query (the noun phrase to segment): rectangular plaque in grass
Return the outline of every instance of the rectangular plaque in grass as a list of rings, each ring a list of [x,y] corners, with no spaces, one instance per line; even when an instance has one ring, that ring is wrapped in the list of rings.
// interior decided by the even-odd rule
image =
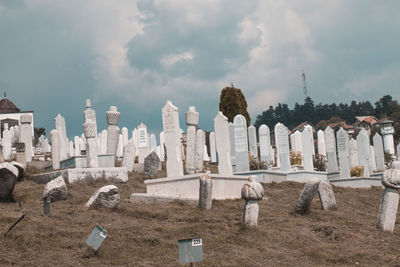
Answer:
[[[196,239],[189,239],[179,240],[178,243],[179,257],[179,261],[182,263],[201,262],[203,259],[202,238],[198,238]]]
[[[86,241],[87,245],[91,247],[93,250],[97,251],[107,235],[107,231],[98,225],[96,225],[92,232]]]

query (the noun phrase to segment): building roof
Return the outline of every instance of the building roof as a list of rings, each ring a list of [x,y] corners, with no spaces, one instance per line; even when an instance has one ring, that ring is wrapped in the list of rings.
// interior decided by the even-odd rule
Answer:
[[[16,113],[20,112],[20,109],[11,101],[6,97],[4,97],[4,98],[0,100],[0,114],[9,113]]]
[[[294,132],[297,130],[302,131],[305,125],[309,125],[314,128],[312,124],[310,122],[307,121],[303,122],[297,126],[291,131]]]
[[[372,116],[357,116],[354,118],[360,122],[364,122],[363,121],[372,125],[373,124],[377,122],[377,121],[376,117]]]

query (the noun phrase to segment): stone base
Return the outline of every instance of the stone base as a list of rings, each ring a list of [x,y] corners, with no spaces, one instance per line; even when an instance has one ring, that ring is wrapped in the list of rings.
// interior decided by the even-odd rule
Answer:
[[[351,177],[353,178],[337,179],[330,179],[331,184],[336,186],[339,187],[362,188],[369,188],[372,186],[377,186],[382,187],[382,182],[381,184],[382,179],[379,177]]]
[[[309,181],[311,177],[317,178],[320,180],[327,179],[327,172],[309,171],[299,170],[295,170],[288,172],[283,172],[276,170],[254,170],[252,171],[236,173],[234,175],[245,176],[256,175],[258,178],[258,182],[263,183],[279,182],[288,181],[292,181],[304,183]]]
[[[135,203],[168,203],[173,202],[178,200],[180,201],[184,201],[191,205],[198,205],[198,199],[180,198],[179,199],[170,197],[154,196],[149,195],[145,193],[132,193],[130,197],[130,202]]]
[[[86,168],[87,166],[87,162],[85,154],[80,156],[75,156],[62,161],[60,161],[60,167],[61,169],[70,168]],[[98,155],[98,164],[99,168],[111,168],[115,167],[115,158],[113,155],[109,155],[105,154],[107,155]],[[52,166],[47,169],[52,170]]]
[[[126,167],[116,167],[112,168],[82,168],[68,169],[62,170],[46,173],[35,175],[32,178],[33,181],[40,184],[44,184],[56,178],[61,175],[64,179],[66,183],[73,183],[90,181],[97,180],[103,180],[110,181],[118,183],[123,183],[128,181],[128,173]]]

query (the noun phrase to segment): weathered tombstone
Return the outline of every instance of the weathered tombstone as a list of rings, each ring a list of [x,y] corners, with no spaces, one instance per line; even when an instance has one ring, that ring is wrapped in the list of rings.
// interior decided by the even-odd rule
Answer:
[[[20,129],[20,141],[21,143],[25,143],[25,148],[26,162],[31,162],[32,160],[32,149],[33,133],[32,124],[31,126],[32,120],[32,116],[27,114],[25,114],[20,116],[20,120],[21,124]]]
[[[107,154],[111,154],[115,156],[117,151],[119,138],[119,134],[120,130],[118,126],[118,122],[119,120],[120,114],[115,106],[110,106],[110,110],[106,112],[106,116],[108,125],[107,136]]]
[[[242,225],[246,227],[256,227],[258,220],[258,214],[259,210],[258,201],[262,199],[264,195],[264,189],[261,184],[257,182],[257,176],[250,176],[249,181],[242,186],[241,193],[241,197],[246,200],[243,212]]]
[[[128,143],[129,139],[129,133],[128,128],[124,127],[121,129],[122,139],[122,145],[124,148],[127,143]]]
[[[328,163],[327,164],[327,171],[330,172],[336,172],[338,171],[338,167],[336,149],[336,142],[334,132],[334,130],[329,126],[328,125],[324,132],[325,136],[325,145]]]
[[[148,176],[153,177],[157,176],[158,169],[160,161],[155,151],[153,151],[145,158],[144,163],[144,175]]]
[[[362,129],[359,133],[357,137],[357,146],[358,150],[359,164],[364,167],[364,177],[369,177],[370,175],[371,169],[369,157],[370,157],[370,143],[368,131],[364,129]]]
[[[108,185],[100,188],[93,194],[89,200],[85,205],[85,207],[90,208],[100,209],[101,208],[106,208],[113,209],[117,207],[120,202],[120,196],[118,191],[118,187],[114,185]]]
[[[86,140],[86,157],[87,167],[90,168],[97,168],[98,166],[98,159],[97,142],[96,138],[97,134],[97,127],[95,122],[90,119],[87,119],[85,123],[83,125],[83,129]]]
[[[306,125],[303,130],[301,134],[302,140],[301,138],[302,148],[302,153],[304,170],[309,171],[314,171],[312,151],[312,145],[313,147],[312,140],[313,129],[310,125]]]
[[[162,163],[165,159],[165,143],[164,132],[161,132],[159,136],[160,138],[160,161],[162,161]]]
[[[60,169],[60,150],[59,152],[60,147],[59,143],[60,141],[59,134],[58,130],[54,129],[50,132],[52,146],[51,148],[51,152],[52,166],[53,170],[57,170]]]
[[[196,110],[194,106],[192,106],[188,108],[190,109],[185,113],[186,122],[187,126],[187,132],[186,153],[186,173],[191,174],[195,172],[196,150],[196,140],[197,132],[196,132],[199,119],[199,114]]]
[[[229,137],[230,145],[230,150],[231,160],[232,166],[236,166],[236,159],[235,146],[234,129],[234,124],[232,122],[228,122]]]
[[[288,138],[288,129],[283,124],[279,123],[277,123],[274,128],[276,142],[277,150],[278,162],[280,162],[279,167],[280,165],[280,170],[284,172],[290,171],[291,166],[290,163],[289,143]]]
[[[291,135],[291,139],[292,151],[297,152],[301,152],[299,153],[303,154],[302,133],[298,130],[297,130]],[[307,143],[309,143],[308,141]]]
[[[249,171],[249,160],[248,149],[247,128],[247,124],[246,120],[244,116],[240,114],[238,114],[233,118],[234,130],[235,149],[236,159],[236,172],[242,172]]]
[[[107,154],[107,129],[106,131],[105,129],[101,131],[100,136],[100,154],[105,155],[103,154]],[[76,140],[75,143],[76,145]]]
[[[357,142],[355,139],[351,138],[349,142],[349,160],[350,168],[351,168],[355,167],[359,165],[358,159]]]
[[[319,183],[318,190],[319,196],[322,208],[325,210],[335,210],[336,208],[336,201],[333,189],[331,184],[329,180],[328,179],[324,179]]]
[[[144,123],[140,123],[137,128],[138,132],[138,153],[139,159],[138,157],[139,163],[144,163],[144,160],[147,155],[148,155],[149,151],[149,142],[148,138],[147,127]]]
[[[124,147],[123,152],[122,167],[126,167],[129,172],[133,171],[135,157],[136,151],[135,145],[133,143],[129,143],[129,141]]]
[[[337,143],[339,162],[339,177],[342,178],[350,178],[349,157],[349,137],[347,132],[341,127],[337,133],[336,132],[337,138]]]
[[[205,134],[203,130],[199,129],[198,128],[196,135],[196,139],[195,156],[195,160],[194,165],[196,174],[197,173],[199,173],[203,171],[204,151],[205,138]]]
[[[123,155],[123,138],[122,134],[119,134],[118,141],[117,150],[116,154],[117,158],[121,158]]]
[[[200,185],[199,188],[199,208],[205,210],[210,210],[212,207],[212,183],[211,176],[208,174],[201,174],[199,178]]]
[[[218,158],[218,173],[226,175],[232,175],[233,171],[232,169],[231,152],[230,129],[228,125],[228,119],[223,113],[219,111],[217,115],[214,119],[214,125],[215,135],[216,147]]]
[[[213,163],[217,162],[216,149],[215,133],[213,132],[211,132],[209,136],[210,153],[210,158],[211,158],[210,162]]]
[[[16,167],[9,163],[3,163],[1,164],[0,165],[0,201],[8,201],[12,199],[12,196],[15,185],[16,184],[19,171]]]
[[[385,169],[384,154],[382,137],[378,134],[380,133],[376,133],[373,138],[373,142],[375,153],[376,166],[376,170],[379,172],[383,172]]]
[[[326,156],[326,152],[325,137],[324,132],[321,130],[320,129],[317,133],[318,139],[318,154],[325,156]]]
[[[258,150],[257,143],[256,128],[252,125],[251,124],[248,128],[248,136],[249,146],[249,150],[252,156],[258,160]]]
[[[386,187],[382,195],[379,210],[377,225],[378,228],[384,231],[388,231],[393,232],[395,224],[399,200],[399,194],[398,190],[400,187],[400,169],[389,169],[384,172],[382,179],[382,184]]]
[[[59,114],[54,118],[55,129],[58,131],[59,137],[59,149],[60,161],[64,160],[68,158],[68,146],[66,129],[66,125],[64,117]],[[27,147],[25,148],[28,150],[29,150]]]
[[[271,152],[270,135],[270,131],[267,125],[263,124],[259,127],[258,134],[259,134],[260,152],[260,159],[261,161],[269,163],[271,160],[272,156],[270,152]]]
[[[369,163],[373,172],[376,172],[377,168],[376,166],[375,151],[374,146],[370,145],[370,156],[369,161],[370,159]]]
[[[97,128],[97,124],[96,113],[94,109],[92,109],[91,102],[91,100],[90,99],[86,99],[85,104],[86,104],[85,106],[86,108],[84,112],[84,121],[88,121],[86,120],[89,119],[96,124],[96,128],[95,130],[96,134],[98,132]]]
[[[178,108],[173,105],[169,100],[163,108],[162,113],[163,129],[166,147],[167,161],[166,165],[167,169],[167,177],[183,176],[183,169],[181,147],[181,139],[180,141],[181,134],[181,130],[179,124],[179,113]]]
[[[48,201],[53,202],[61,200],[66,200],[67,198],[67,188],[64,180],[62,176],[60,176],[48,182],[45,187],[42,198],[45,200],[50,200]]]
[[[312,201],[314,197],[318,190],[318,188],[320,181],[314,178],[309,181],[309,182],[305,183],[305,184],[299,198],[296,202],[296,204],[294,210],[295,213],[304,214],[308,211]]]
[[[6,123],[4,123],[4,127],[2,143],[3,149],[3,155],[5,159],[5,160],[9,160],[11,158],[12,146],[11,133],[9,129],[8,128],[8,124]]]

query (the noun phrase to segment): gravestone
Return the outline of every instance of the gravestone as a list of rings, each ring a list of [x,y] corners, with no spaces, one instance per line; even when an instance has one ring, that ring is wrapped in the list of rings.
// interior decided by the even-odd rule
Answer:
[[[159,162],[159,158],[154,150],[145,158],[144,165],[144,175],[148,176],[153,177],[157,176],[158,169],[160,161]]]
[[[1,163],[0,166],[0,201],[7,201],[12,200],[12,195],[17,179],[19,172],[17,168],[16,167],[9,163]]]
[[[207,174],[201,174],[199,178],[200,185],[199,186],[199,208],[205,210],[210,210],[212,207],[212,183],[211,176]]]
[[[85,105],[86,103],[86,108],[84,112],[84,120],[86,123],[87,119],[89,119],[93,122],[95,123],[96,127],[95,131],[96,133],[98,132],[97,127],[97,123],[95,110],[93,108],[92,110],[91,101],[90,99],[86,99]]]
[[[244,116],[240,114],[238,114],[233,118],[234,130],[235,149],[236,161],[236,172],[242,172],[249,171],[249,157],[248,153],[247,124],[246,120]]]
[[[147,127],[144,123],[140,123],[137,128],[138,134],[138,143],[139,163],[144,163],[144,158],[148,155],[150,146],[148,138]]]
[[[129,133],[128,128],[124,127],[121,129],[122,139],[122,145],[124,148],[127,143],[128,143],[129,139]]]
[[[280,166],[280,170],[284,172],[289,172],[291,167],[290,162],[289,144],[288,137],[288,131],[287,127],[280,123],[277,123],[274,128],[276,142],[277,150],[278,161]]]
[[[196,146],[197,126],[199,119],[199,114],[196,110],[194,106],[191,106],[185,115],[187,127],[187,132],[186,153],[186,173],[191,174],[195,172],[196,150]]]
[[[383,144],[382,137],[378,134],[380,133],[376,133],[373,138],[373,143],[375,152],[376,166],[376,170],[379,172],[383,172],[385,169],[384,152],[383,148]]]
[[[291,135],[291,139],[292,151],[301,153],[302,155],[303,153],[302,148],[303,150],[302,137],[302,133],[298,130],[297,130]],[[309,143],[308,141],[307,143]]]
[[[234,124],[232,122],[228,122],[229,135],[230,147],[231,160],[232,166],[236,166],[236,159],[235,146],[234,129]]]
[[[97,134],[97,127],[95,122],[90,119],[87,119],[85,123],[83,125],[83,129],[86,140],[86,158],[87,164],[85,165],[89,168],[97,168],[98,166],[98,159],[97,142],[96,138]]]
[[[59,143],[60,141],[59,134],[58,130],[54,129],[50,132],[52,146],[51,148],[51,152],[52,166],[53,170],[57,170],[60,169],[60,150],[59,152],[60,147]]]
[[[242,225],[249,228],[256,227],[258,222],[258,216],[259,210],[258,201],[262,199],[264,195],[264,189],[261,184],[257,182],[257,176],[250,176],[249,181],[242,186],[241,193],[241,197],[246,200],[243,212],[242,221]]]
[[[309,125],[305,125],[303,130],[301,134],[302,140],[301,138],[302,148],[302,153],[304,170],[309,171],[314,171],[313,161],[312,146],[313,146],[312,141],[313,128]]]
[[[9,160],[11,158],[12,148],[11,132],[10,131],[8,128],[8,124],[6,123],[4,123],[4,127],[2,143],[3,149],[3,155],[5,159],[5,160]]]
[[[205,138],[205,134],[203,130],[199,129],[197,131],[196,138],[195,155],[195,159],[194,163],[195,173],[198,173],[203,171],[204,150]]]
[[[166,104],[162,110],[162,115],[163,129],[165,141],[167,162],[166,164],[167,170],[167,177],[183,176],[182,152],[181,151],[181,139],[180,141],[181,134],[181,130],[179,124],[179,113],[178,108],[173,105],[169,100]]]
[[[215,133],[213,132],[211,132],[209,136],[210,150],[211,163],[213,163],[217,162],[216,149]]]
[[[164,132],[161,132],[159,136],[160,140],[160,160],[162,163],[165,159],[165,145]]]
[[[116,106],[110,106],[110,110],[106,112],[106,116],[108,125],[107,134],[107,154],[111,154],[115,156],[116,156],[117,151],[120,132],[118,125],[120,114],[118,111]]]
[[[31,162],[32,160],[32,143],[33,139],[32,132],[33,134],[32,123],[32,116],[27,114],[25,114],[20,116],[20,120],[21,124],[20,129],[20,134],[19,138],[21,143],[25,143],[25,148],[26,162]]]
[[[350,168],[351,168],[355,167],[359,165],[358,159],[357,142],[355,139],[351,138],[349,142],[349,160]]]
[[[67,198],[67,187],[64,180],[62,176],[61,175],[58,177],[48,182],[45,187],[42,198],[45,200],[50,200],[48,201],[53,202],[61,200],[66,200]]]
[[[318,154],[325,156],[326,156],[326,152],[325,137],[324,132],[321,130],[320,129],[317,133],[318,139]]]
[[[99,209],[104,208],[113,209],[117,207],[119,205],[120,201],[120,197],[118,188],[114,185],[108,185],[100,188],[94,193],[85,205],[86,208],[90,208]]]
[[[364,177],[369,177],[370,175],[371,169],[369,157],[370,157],[370,143],[368,131],[364,129],[362,129],[359,133],[357,137],[357,144],[358,156],[359,164],[364,167]]]
[[[66,123],[64,117],[59,114],[54,118],[55,129],[58,131],[59,137],[59,145],[60,161],[64,160],[68,158],[68,146],[66,128]],[[26,149],[28,150],[27,146]]]
[[[252,125],[251,124],[248,128],[248,136],[249,146],[249,150],[252,156],[258,160],[258,150],[257,143],[256,128]]]
[[[347,132],[341,127],[337,133],[336,132],[337,138],[337,143],[339,162],[339,177],[342,178],[350,178],[349,159],[349,137]]]
[[[157,147],[157,142],[156,138],[154,134],[151,134],[150,137],[150,151],[156,151]]]
[[[135,157],[136,153],[136,149],[134,144],[129,142],[124,146],[123,152],[122,167],[126,167],[129,172],[133,171]]]
[[[397,146],[397,159],[400,160],[400,142]]]
[[[375,151],[374,146],[370,145],[370,165],[372,169],[373,172],[376,172],[377,168],[376,166]]]
[[[260,159],[261,161],[269,163],[271,160],[272,154],[271,156],[270,131],[267,125],[263,124],[259,127],[258,133],[259,133],[260,153]]]
[[[330,126],[327,126],[324,132],[325,136],[325,146],[327,157],[328,162],[327,165],[327,171],[330,172],[336,172],[338,171],[338,167],[336,149],[336,142],[335,138],[334,131]]]
[[[106,131],[105,129],[101,131],[100,136],[100,154],[103,154],[101,155],[107,154],[107,129]],[[75,142],[75,146],[77,146],[76,145],[76,141]],[[75,152],[77,148],[75,147]]]
[[[223,113],[219,111],[217,115],[214,119],[215,140],[216,144],[216,148],[218,160],[218,173],[226,175],[232,175],[233,171],[232,169],[231,150],[230,129],[228,125],[228,119]]]
[[[138,139],[138,131],[136,127],[132,132],[132,137],[131,139],[135,146],[136,147],[138,147],[139,144]]]
[[[116,154],[117,158],[121,158],[123,155],[123,138],[122,134],[119,134],[118,141],[117,150]]]

